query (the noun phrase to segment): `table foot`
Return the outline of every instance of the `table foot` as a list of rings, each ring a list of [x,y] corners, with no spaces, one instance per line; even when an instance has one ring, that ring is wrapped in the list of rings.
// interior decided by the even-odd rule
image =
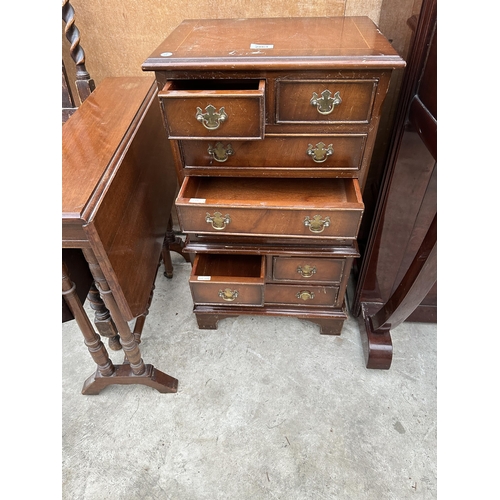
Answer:
[[[371,324],[370,317],[363,305],[361,314],[358,319],[362,345],[366,364],[366,368],[373,369],[383,369],[388,370],[391,365],[393,354],[393,350],[392,341],[389,328],[385,329],[380,329],[374,332]]]
[[[148,386],[162,393],[176,393],[178,386],[178,380],[156,369],[150,364],[145,364],[146,370],[142,375],[135,375],[132,370],[130,364],[126,363],[121,365],[115,365],[116,369],[114,374],[110,376],[103,376],[97,371],[85,381],[82,391],[83,395],[97,395],[105,388],[109,386],[118,384],[125,385],[135,384]]]

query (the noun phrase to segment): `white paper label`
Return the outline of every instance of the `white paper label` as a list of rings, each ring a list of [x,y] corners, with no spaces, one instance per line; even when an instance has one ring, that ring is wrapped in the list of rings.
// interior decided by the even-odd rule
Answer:
[[[271,44],[256,44],[252,43],[250,46],[251,49],[273,49],[275,45]]]
[[[189,201],[189,203],[206,203],[206,199],[196,198],[190,198]]]
[[[199,281],[209,281],[211,280],[211,276],[198,276],[197,279]]]

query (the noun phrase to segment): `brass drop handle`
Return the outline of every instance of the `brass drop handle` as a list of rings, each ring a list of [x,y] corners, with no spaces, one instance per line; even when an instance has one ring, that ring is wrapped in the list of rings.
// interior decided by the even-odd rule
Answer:
[[[306,152],[316,163],[321,163],[325,161],[330,156],[334,153],[333,145],[331,143],[327,146],[322,142],[318,142],[314,148],[310,143]]]
[[[305,267],[298,266],[297,269],[297,273],[299,273],[302,277],[307,278],[311,277],[317,272],[315,267],[312,267],[308,265],[303,266]]]
[[[224,217],[220,212],[215,212],[212,217],[207,211],[205,218],[206,222],[212,225],[213,229],[217,230],[221,230],[225,229],[227,225],[232,221],[230,217],[227,213]]]
[[[234,150],[232,148],[231,144],[229,144],[225,147],[221,142],[217,142],[214,147],[211,145],[209,145],[208,150],[208,154],[212,156],[213,159],[219,162],[225,162],[230,156],[234,154]]]
[[[303,291],[299,291],[296,295],[296,297],[305,301],[307,300],[314,299],[314,293],[310,291],[304,290]]]
[[[205,109],[205,114],[200,107],[197,106],[196,119],[201,122],[206,129],[210,130],[214,130],[219,128],[220,124],[225,121],[228,117],[223,106],[220,108],[219,112],[216,112],[216,108],[210,104]]]
[[[339,91],[336,91],[332,98],[332,93],[327,89],[321,93],[321,97],[319,97],[317,93],[313,91],[312,97],[310,101],[311,105],[316,106],[318,112],[323,115],[327,115],[331,113],[336,105],[341,104],[342,100]]]
[[[219,290],[218,296],[222,298],[223,300],[228,301],[234,301],[238,296],[238,291],[236,290],[232,290],[228,288],[227,288],[223,290]]]
[[[330,226],[330,218],[326,216],[323,220],[320,215],[314,215],[311,221],[310,216],[306,216],[304,220],[304,225],[309,228],[310,231],[314,233],[322,233],[325,228]]]

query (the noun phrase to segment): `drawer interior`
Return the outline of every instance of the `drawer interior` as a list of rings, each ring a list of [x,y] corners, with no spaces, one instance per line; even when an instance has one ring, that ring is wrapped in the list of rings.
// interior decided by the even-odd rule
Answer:
[[[172,80],[168,82],[163,90],[177,91],[182,90],[200,91],[215,90],[258,90],[259,88],[260,80],[256,79],[243,79],[239,80],[235,79],[189,79],[187,80]]]
[[[195,259],[193,266],[192,276],[206,276],[232,278],[254,278],[263,279],[265,274],[265,261],[263,257],[258,255],[198,254]]]
[[[192,203],[203,203],[208,205],[255,206],[257,202],[262,207],[284,207],[289,208],[300,207],[330,207],[335,208],[340,206],[347,207],[361,204],[362,200],[357,179],[306,179],[284,178],[278,179],[230,177],[186,177],[177,201]]]

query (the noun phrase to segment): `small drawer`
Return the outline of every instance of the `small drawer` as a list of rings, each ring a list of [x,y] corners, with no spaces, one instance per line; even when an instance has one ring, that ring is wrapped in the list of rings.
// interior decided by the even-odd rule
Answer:
[[[330,284],[339,284],[343,275],[345,264],[345,259],[320,258],[314,257],[291,257],[273,256],[272,277],[273,281],[305,281],[318,283],[319,282],[326,282]]]
[[[325,286],[297,285],[290,285],[268,284],[265,290],[265,304],[280,304],[310,306],[336,306],[339,288],[334,286]]]
[[[277,100],[276,123],[315,123],[319,122],[336,123],[370,123],[378,81],[377,79],[353,79],[351,80],[307,81],[282,80],[277,82]]]
[[[290,178],[206,177],[189,176],[184,179],[176,201],[176,205],[181,227],[185,233],[240,235],[274,237],[298,237],[306,239],[356,239],[364,207],[357,179],[332,179]]]
[[[205,167],[221,169],[230,168],[246,169],[251,168],[264,167],[275,170],[288,170],[292,168],[349,171],[356,172],[360,171],[366,140],[366,134],[338,134],[329,136],[293,136],[267,137],[261,141],[207,141],[181,141],[180,145],[186,168]]]
[[[219,304],[241,306],[263,306],[263,295],[265,271],[265,257],[256,255],[234,255],[196,254],[189,282],[194,304]]]
[[[224,139],[239,138],[252,140],[264,138],[264,107],[265,80],[174,80],[167,82],[162,91],[158,94],[161,101],[165,116],[169,139]]]

